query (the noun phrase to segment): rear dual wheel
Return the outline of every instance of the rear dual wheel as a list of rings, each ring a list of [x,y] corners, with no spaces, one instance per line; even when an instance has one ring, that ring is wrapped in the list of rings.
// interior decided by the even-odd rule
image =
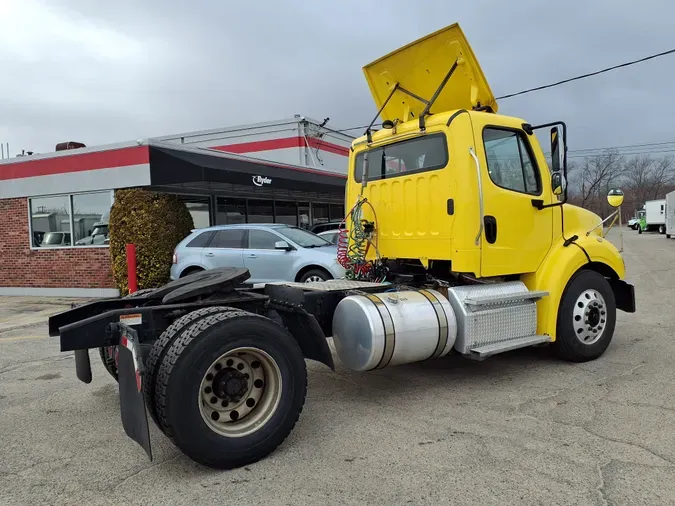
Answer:
[[[299,418],[304,403],[307,386],[306,364],[299,346],[291,334],[272,320],[258,315],[230,308],[212,308],[210,314],[200,315],[165,340],[163,352],[158,356],[154,373],[148,376],[149,387],[156,420],[166,435],[190,458],[209,467],[228,469],[252,463],[268,455],[285,440]]]

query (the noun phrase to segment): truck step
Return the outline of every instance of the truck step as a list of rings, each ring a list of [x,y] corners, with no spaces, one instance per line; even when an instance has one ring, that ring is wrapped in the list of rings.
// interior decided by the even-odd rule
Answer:
[[[504,303],[527,300],[537,301],[549,294],[547,291],[530,291],[526,292],[522,292],[516,293],[469,297],[464,300],[464,305],[476,307]]]
[[[479,360],[497,354],[510,351],[521,348],[551,342],[550,336],[542,335],[533,335],[489,344],[474,348],[471,348],[469,357]]]

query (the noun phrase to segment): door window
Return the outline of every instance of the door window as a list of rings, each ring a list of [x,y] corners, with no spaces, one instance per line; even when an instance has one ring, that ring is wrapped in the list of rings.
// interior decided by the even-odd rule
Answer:
[[[275,243],[283,239],[265,230],[251,229],[249,232],[249,237],[248,244],[249,249],[275,249]]]
[[[213,231],[207,231],[200,234],[187,244],[186,247],[202,248],[208,246],[209,242],[216,232]]]
[[[212,248],[228,248],[241,249],[243,246],[244,229],[237,229],[235,230],[219,230],[214,237],[209,246]]]
[[[499,187],[517,192],[537,195],[541,193],[540,183],[538,173],[525,140],[516,131],[494,128],[485,128],[483,136],[489,174],[492,181]]]

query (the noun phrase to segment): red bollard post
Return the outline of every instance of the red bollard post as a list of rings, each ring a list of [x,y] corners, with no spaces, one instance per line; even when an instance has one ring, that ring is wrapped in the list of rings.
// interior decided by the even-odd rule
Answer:
[[[138,290],[137,279],[137,274],[136,251],[135,244],[126,244],[126,254],[128,273],[128,283],[129,293],[133,293]]]

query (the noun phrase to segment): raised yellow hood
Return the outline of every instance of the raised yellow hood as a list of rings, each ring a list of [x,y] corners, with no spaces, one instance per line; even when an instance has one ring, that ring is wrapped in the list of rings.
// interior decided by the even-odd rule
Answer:
[[[457,109],[470,109],[480,106],[487,106],[497,113],[497,103],[477,60],[470,46],[458,24],[454,24],[417,40],[367,65],[363,69],[372,95],[379,111],[396,85],[428,101],[440,85],[455,61],[458,61],[458,67],[448,81],[431,108],[430,113],[437,113]],[[405,121],[418,117],[425,107],[425,103],[398,89],[388,102],[381,114],[382,120],[394,120]]]

